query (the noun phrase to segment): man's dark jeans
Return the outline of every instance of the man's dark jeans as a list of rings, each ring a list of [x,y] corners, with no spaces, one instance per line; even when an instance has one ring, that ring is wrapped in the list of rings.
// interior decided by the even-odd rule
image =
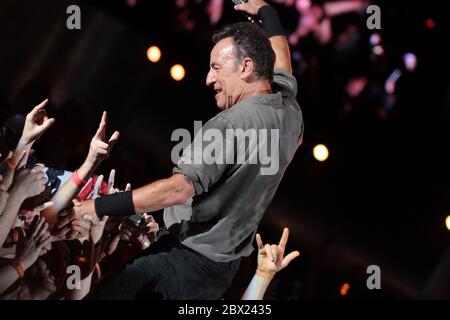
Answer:
[[[230,285],[240,263],[240,259],[232,262],[215,262],[184,246],[169,235],[164,235],[123,269],[104,279],[87,299],[118,300],[151,299],[220,299]]]

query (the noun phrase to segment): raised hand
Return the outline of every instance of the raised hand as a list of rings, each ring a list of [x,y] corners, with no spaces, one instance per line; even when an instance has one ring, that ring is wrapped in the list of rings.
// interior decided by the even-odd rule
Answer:
[[[107,190],[107,194],[112,194],[117,192],[118,190],[117,188],[116,190],[114,186],[115,182],[115,174],[116,172],[113,168],[110,172],[110,174],[108,180]]]
[[[273,275],[284,268],[294,259],[301,254],[297,251],[291,252],[284,258],[285,248],[288,240],[289,232],[289,228],[284,228],[281,238],[278,245],[270,245],[268,244],[264,245],[262,240],[260,234],[256,234],[256,240],[258,248],[258,270],[269,275]]]
[[[22,153],[20,157],[17,165],[17,169],[21,169],[25,167],[27,163],[29,157],[34,154],[34,149],[30,149],[29,151],[26,150],[22,151]]]
[[[104,177],[105,176],[101,175],[97,177],[96,182],[94,186],[93,192],[92,199],[96,199],[96,198],[100,197],[101,188],[102,182],[103,184]]]
[[[97,167],[103,160],[107,158],[114,145],[118,140],[120,135],[118,131],[115,131],[106,143],[106,134],[107,114],[104,110],[100,124],[96,133],[93,138],[92,138],[88,155],[86,161],[92,165],[92,166]]]
[[[24,269],[28,269],[38,258],[42,254],[42,250],[47,250],[44,248],[48,248],[51,241],[50,233],[47,232],[48,226],[44,218],[35,217],[26,236],[21,244],[17,246],[17,251],[16,260],[22,265]]]
[[[35,164],[31,169],[27,168],[19,170],[13,182],[13,188],[19,192],[23,195],[24,199],[32,197],[41,194],[45,189],[45,185],[48,180],[46,175],[44,171],[44,164]]]
[[[51,127],[55,122],[55,118],[48,118],[48,117],[44,109],[48,102],[48,99],[46,99],[35,107],[31,112],[27,114],[24,127],[20,141],[24,145],[26,145],[34,142],[41,137],[43,133]]]
[[[246,3],[234,5],[234,10],[246,12],[248,14],[254,16],[256,16],[260,8],[265,5],[268,5],[268,3],[262,0],[248,0],[248,2]]]

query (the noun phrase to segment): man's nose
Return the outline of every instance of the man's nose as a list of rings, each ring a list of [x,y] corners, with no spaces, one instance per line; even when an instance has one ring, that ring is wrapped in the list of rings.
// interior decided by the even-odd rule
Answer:
[[[212,71],[209,71],[206,78],[206,85],[209,86],[213,86],[216,81],[215,76],[214,76]]]

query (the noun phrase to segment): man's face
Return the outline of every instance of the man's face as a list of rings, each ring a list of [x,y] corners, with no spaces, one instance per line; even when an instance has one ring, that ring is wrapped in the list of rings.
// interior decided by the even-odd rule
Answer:
[[[242,93],[242,86],[243,82],[240,77],[241,74],[239,66],[236,65],[236,54],[232,38],[225,38],[218,42],[211,51],[210,60],[210,69],[206,79],[206,84],[213,87],[216,94],[215,97],[217,105],[221,110],[230,108],[236,103],[238,102],[240,94]]]

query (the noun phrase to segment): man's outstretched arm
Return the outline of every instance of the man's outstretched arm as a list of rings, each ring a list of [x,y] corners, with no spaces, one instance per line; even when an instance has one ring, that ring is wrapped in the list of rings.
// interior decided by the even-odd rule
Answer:
[[[144,213],[157,211],[164,208],[185,203],[188,199],[194,195],[195,191],[192,181],[188,180],[183,174],[176,174],[169,178],[159,180],[132,191],[118,193],[93,200],[84,201],[75,205],[73,209],[73,219],[87,219],[86,215],[91,217],[91,219],[100,218],[105,215],[112,216],[128,216],[137,213]]]
[[[249,15],[258,17],[262,22],[262,27],[268,36],[276,56],[274,69],[282,69],[286,71],[290,74],[292,74],[292,66],[289,45],[277,13],[274,8],[262,0],[248,0],[248,2],[243,4],[235,5],[235,10],[246,12]]]
[[[133,197],[133,201],[136,213],[143,213],[152,212],[175,205],[184,204],[188,199],[194,195],[194,187],[192,181],[188,180],[183,174],[176,174],[169,178],[157,181],[133,191],[132,195]]]
[[[274,36],[269,38],[273,49],[276,55],[276,59],[274,69],[282,69],[286,71],[290,74],[292,74],[292,66],[291,62],[290,51],[287,39],[285,36]]]

